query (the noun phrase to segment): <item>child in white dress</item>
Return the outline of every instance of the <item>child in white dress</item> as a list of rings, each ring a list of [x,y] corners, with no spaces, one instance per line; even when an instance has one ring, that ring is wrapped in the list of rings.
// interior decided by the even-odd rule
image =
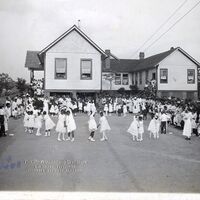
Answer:
[[[27,111],[25,111],[24,116],[24,124],[25,132],[28,132],[28,125],[29,117]]]
[[[106,104],[105,103],[104,108],[105,116],[108,116],[108,105]]]
[[[78,102],[78,106],[79,112],[81,112],[82,114],[83,110],[83,105],[82,101],[80,101]]]
[[[97,129],[97,125],[94,117],[95,113],[96,112],[91,112],[90,114],[88,123],[90,135],[88,139],[89,140],[93,142],[95,141],[94,138],[94,134]]]
[[[109,112],[109,116],[111,116],[111,114],[113,111],[113,106],[111,102],[109,104],[109,109],[108,107]]]
[[[111,130],[111,129],[107,120],[103,113],[104,112],[100,112],[100,116],[102,116],[100,118],[98,128],[100,125],[100,131],[102,134],[101,142],[102,141],[107,141],[108,139],[107,134],[106,136],[106,132]]]
[[[125,117],[127,113],[127,106],[124,102],[123,107],[123,116]]]
[[[36,136],[41,136],[40,130],[42,127],[42,122],[43,118],[40,111],[38,111],[36,116],[35,119],[35,128],[37,129]]]
[[[158,139],[159,138],[159,134],[160,122],[158,115],[159,114],[155,114],[153,118],[150,122],[148,128],[149,134],[150,132],[150,140],[151,138],[152,133],[154,138],[154,139]]]
[[[58,105],[55,105],[54,110],[55,108],[55,115],[58,115],[59,111]]]
[[[53,129],[55,125],[53,121],[52,121],[50,117],[47,113],[46,111],[43,111],[44,118],[45,124],[45,136],[50,136],[50,132],[52,128]]]
[[[137,118],[137,117],[135,114],[133,117],[133,120],[127,131],[129,133],[133,136],[133,141],[140,141],[138,140],[139,128],[139,124]]]
[[[56,105],[52,104],[50,110],[50,112],[51,116],[55,116],[55,106]]]
[[[68,138],[65,140],[67,141],[71,139],[71,142],[74,142],[74,131],[76,130],[76,126],[75,121],[73,117],[73,115],[71,109],[70,109],[66,111],[66,123],[68,135]]]
[[[60,114],[58,116],[58,120],[55,131],[58,132],[58,136],[57,140],[60,141],[61,141],[61,137],[62,135],[62,140],[65,141],[65,137],[66,129],[65,124],[66,120],[65,111],[63,110],[61,110]]]
[[[143,120],[143,115],[140,115],[138,118],[138,126],[139,124],[138,132],[138,136],[139,134],[138,140],[141,141],[143,140],[144,127]]]
[[[28,114],[28,122],[27,126],[28,124],[29,133],[32,134],[34,129],[35,123],[35,116],[33,115],[33,111],[29,111]]]

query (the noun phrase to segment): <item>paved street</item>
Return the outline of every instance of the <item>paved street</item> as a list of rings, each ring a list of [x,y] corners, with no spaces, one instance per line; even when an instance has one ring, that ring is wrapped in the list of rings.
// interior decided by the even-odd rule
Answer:
[[[88,135],[87,115],[79,114],[75,118],[77,126],[74,143],[68,141],[62,142],[57,141],[57,134],[54,133],[49,137],[31,135],[24,132],[23,123],[23,119],[15,120],[11,119],[9,125],[9,132],[15,135],[1,138],[0,139],[0,190],[56,191],[70,191],[123,192],[188,192],[200,193],[200,138],[195,136],[189,141],[184,140],[180,130],[172,128],[168,128],[174,134],[161,135],[159,140],[149,139],[147,131],[145,131],[143,142],[133,142],[130,135],[126,132],[132,120],[132,116],[122,117],[113,116],[108,118],[112,130],[109,134],[109,142],[100,142],[101,136],[98,129],[95,136],[96,142],[91,142],[87,141]],[[150,120],[145,121],[145,130],[146,130]],[[100,115],[96,115],[97,122]]]

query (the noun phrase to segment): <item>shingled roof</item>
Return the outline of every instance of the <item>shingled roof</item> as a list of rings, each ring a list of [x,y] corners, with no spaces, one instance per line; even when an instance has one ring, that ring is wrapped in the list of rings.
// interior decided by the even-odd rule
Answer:
[[[175,48],[171,48],[170,50],[154,55],[144,59],[110,59],[110,68],[108,69],[105,68],[105,62],[102,62],[102,71],[105,72],[132,72],[149,69],[156,67],[160,62],[172,53],[177,50],[181,52],[186,56],[192,61],[199,66],[200,66],[200,64],[193,58],[182,49],[179,47]],[[38,55],[39,51],[27,51],[25,67],[36,70],[44,70],[44,69],[43,65],[41,65]]]
[[[134,69],[134,71],[138,71],[146,69],[153,68],[157,65],[164,59],[177,49],[178,48],[171,48],[170,50],[154,55],[142,60],[142,62],[141,62],[137,65],[136,66]]]
[[[135,67],[141,62],[141,60],[135,59],[122,59],[118,60],[114,59],[110,59],[110,69],[106,68],[105,67],[105,63],[103,63],[103,72],[130,72],[134,71]]]
[[[178,48],[171,48],[170,50],[160,53],[144,59],[123,59],[117,60],[111,59],[110,62],[110,69],[106,69],[104,63],[103,66],[103,72],[133,72],[142,70],[147,69],[154,68],[160,62],[165,58],[168,56]]]
[[[38,56],[39,51],[27,51],[25,65],[25,67],[31,70],[31,69],[36,70],[44,70],[44,68],[41,64]]]

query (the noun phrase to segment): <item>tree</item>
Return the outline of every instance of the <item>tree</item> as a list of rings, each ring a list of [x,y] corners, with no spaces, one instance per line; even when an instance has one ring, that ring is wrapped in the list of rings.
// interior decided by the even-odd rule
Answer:
[[[119,93],[123,95],[125,93],[125,89],[126,88],[122,87],[118,89],[118,93]]]
[[[8,91],[6,90],[10,90],[14,88],[15,86],[15,82],[11,79],[13,78],[9,77],[9,75],[5,73],[1,73],[0,76],[0,93],[1,95],[3,90],[4,90]]]
[[[129,88],[131,89],[132,93],[137,93],[138,92],[138,88],[137,85],[130,85]]]
[[[17,88],[21,94],[28,89],[28,85],[26,84],[26,80],[22,78],[17,78]]]

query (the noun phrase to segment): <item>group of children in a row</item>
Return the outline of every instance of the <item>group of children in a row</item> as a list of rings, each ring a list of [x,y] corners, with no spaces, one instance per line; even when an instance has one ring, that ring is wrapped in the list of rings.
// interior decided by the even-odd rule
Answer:
[[[25,132],[27,132],[31,134],[33,134],[35,128],[37,129],[36,134],[36,136],[40,136],[42,135],[40,131],[42,127],[43,122],[44,122],[45,130],[45,135],[43,136],[49,136],[51,135],[51,131],[55,126],[55,130],[58,134],[57,140],[60,141],[66,141],[71,140],[73,143],[74,139],[74,133],[76,129],[76,125],[71,108],[66,108],[62,108],[58,115],[58,117],[57,124],[55,124],[49,115],[46,111],[41,112],[39,111],[34,112],[31,110],[25,112],[24,121]],[[100,125],[100,131],[102,135],[101,141],[109,140],[105,132],[111,130],[107,120],[103,113],[104,112],[100,112],[100,118],[98,126],[94,118],[95,112],[91,112],[89,116],[88,127],[90,134],[90,135],[88,139],[93,142],[95,141],[94,137],[94,133]],[[67,133],[67,137],[66,139],[66,135]]]

